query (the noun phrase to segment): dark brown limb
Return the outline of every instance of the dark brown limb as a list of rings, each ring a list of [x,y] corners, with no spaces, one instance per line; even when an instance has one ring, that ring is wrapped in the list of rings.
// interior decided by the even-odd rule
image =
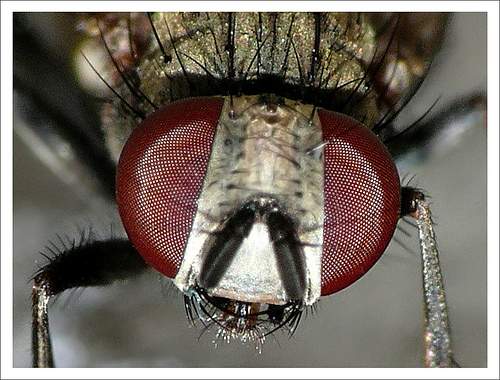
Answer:
[[[33,306],[32,337],[33,367],[54,367],[54,361],[49,328],[48,311],[48,304],[51,296],[59,294],[68,289],[79,287],[102,286],[108,285],[116,281],[134,277],[144,272],[148,265],[128,240],[114,239],[106,241],[93,242],[68,249],[57,254],[33,276],[34,283],[32,295]]]

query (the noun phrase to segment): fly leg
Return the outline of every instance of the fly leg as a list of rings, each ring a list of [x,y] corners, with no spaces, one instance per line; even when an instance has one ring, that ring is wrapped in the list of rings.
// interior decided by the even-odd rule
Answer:
[[[425,360],[426,367],[457,367],[451,348],[451,334],[446,301],[437,248],[429,206],[423,193],[414,188],[404,187],[402,191],[402,203],[401,216],[411,216],[416,219],[419,232],[420,248],[422,267],[424,310],[425,315],[424,330]]]
[[[130,278],[141,274],[149,267],[129,241],[124,239],[112,239],[107,241],[93,242],[73,247],[57,254],[33,276],[34,284],[32,293],[33,309],[32,332],[32,343],[33,367],[54,367],[54,361],[48,321],[48,303],[51,297],[71,288],[109,285],[115,281]]]

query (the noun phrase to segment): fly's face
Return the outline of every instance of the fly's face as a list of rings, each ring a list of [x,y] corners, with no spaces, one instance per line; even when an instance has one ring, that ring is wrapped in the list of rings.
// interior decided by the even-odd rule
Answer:
[[[271,96],[197,98],[173,103],[154,112],[132,134],[120,157],[117,176],[117,200],[123,222],[131,241],[148,263],[167,276],[187,295],[186,305],[190,316],[202,309],[208,320],[218,324],[232,336],[241,335],[244,340],[253,335],[263,338],[266,332],[284,324],[294,325],[303,306],[313,304],[322,295],[328,295],[349,285],[370,268],[384,251],[393,233],[399,214],[399,180],[390,156],[374,135],[358,122],[341,114],[329,112]],[[199,305],[200,301],[220,309],[214,313]],[[260,322],[271,322],[272,327],[266,328]],[[228,312],[235,308],[241,313]]]
[[[303,307],[315,304],[320,296],[339,291],[358,279],[378,260],[392,237],[400,211],[400,187],[398,175],[389,153],[369,128],[380,127],[377,100],[381,109],[388,107],[393,94],[377,99],[376,78],[389,68],[373,63],[380,58],[375,46],[375,34],[367,16],[339,14],[160,14],[150,17],[152,46],[144,50],[135,78],[124,68],[104,75],[117,79],[120,95],[105,115],[109,145],[120,150],[116,186],[119,211],[131,242],[149,264],[166,276],[184,293],[189,317],[217,326],[222,336],[263,340],[268,333],[285,325],[293,332]],[[134,128],[132,112],[143,120],[133,132],[122,149],[116,127],[129,123]],[[113,27],[103,35],[115,33]],[[285,41],[282,49],[276,41]]]

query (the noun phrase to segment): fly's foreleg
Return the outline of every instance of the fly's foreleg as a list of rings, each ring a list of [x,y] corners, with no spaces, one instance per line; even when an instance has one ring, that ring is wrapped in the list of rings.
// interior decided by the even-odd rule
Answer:
[[[409,215],[416,219],[419,232],[420,250],[422,266],[423,294],[424,306],[424,337],[425,353],[424,358],[426,367],[457,367],[458,365],[454,359],[451,347],[451,332],[443,283],[436,241],[433,229],[433,224],[428,204],[423,193],[416,189],[405,186],[402,190],[402,216]]]
[[[129,241],[122,239],[112,239],[107,241],[93,242],[77,246],[58,253],[33,276],[34,283],[32,295],[33,306],[32,335],[32,341],[33,367],[54,367],[54,361],[48,321],[48,304],[51,297],[71,288],[109,285],[115,281],[130,278],[141,274],[148,266]]]

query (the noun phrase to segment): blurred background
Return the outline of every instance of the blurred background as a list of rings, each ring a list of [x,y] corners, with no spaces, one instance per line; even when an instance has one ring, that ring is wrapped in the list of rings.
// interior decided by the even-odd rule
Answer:
[[[116,284],[107,288],[69,291],[50,305],[50,323],[57,367],[421,367],[423,363],[423,315],[420,264],[416,229],[404,227],[412,234],[409,238],[397,231],[396,236],[410,247],[411,253],[393,241],[380,261],[361,279],[343,291],[321,299],[315,311],[305,316],[292,339],[280,333],[268,338],[259,356],[253,346],[235,341],[213,347],[214,330],[200,336],[202,329],[189,327],[184,311],[182,295],[153,272],[137,280]],[[457,140],[454,148],[402,173],[431,197],[452,328],[454,349],[457,361],[464,367],[485,367],[486,361],[486,127],[479,124]],[[59,238],[79,241],[82,229],[88,231],[90,226],[96,235],[104,237],[120,233],[121,225],[114,206],[92,192],[82,192],[78,186],[66,183],[42,162],[26,141],[30,138],[20,133],[14,133],[14,367],[30,367],[31,284],[29,278],[45,260],[40,254],[50,242],[61,248]],[[424,113],[439,96],[437,111],[459,97],[477,90],[486,92],[486,13],[461,13],[453,17],[445,44],[430,75],[403,117],[414,120]],[[60,62],[67,62],[70,70],[76,36],[74,15],[37,14],[24,18],[30,28],[38,31],[40,38],[51,39],[52,47]],[[27,123],[20,117],[16,117],[16,123]]]

